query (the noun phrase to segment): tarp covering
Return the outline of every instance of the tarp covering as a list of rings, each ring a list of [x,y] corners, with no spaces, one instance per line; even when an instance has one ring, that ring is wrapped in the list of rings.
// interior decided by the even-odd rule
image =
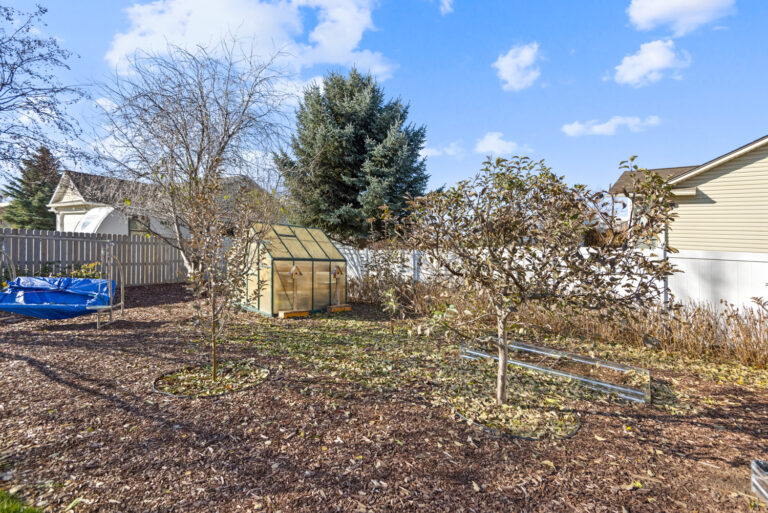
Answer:
[[[109,305],[109,287],[111,286],[113,298],[115,289],[115,281],[88,278],[50,277],[19,277],[8,283],[7,287],[0,292],[0,311],[44,319],[66,319],[88,314],[95,313],[94,307]]]

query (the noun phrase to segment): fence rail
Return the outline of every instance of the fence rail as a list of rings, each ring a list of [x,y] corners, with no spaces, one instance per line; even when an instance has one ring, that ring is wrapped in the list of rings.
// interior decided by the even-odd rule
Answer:
[[[180,252],[160,239],[153,237],[106,234],[93,234],[39,230],[12,229],[2,228],[0,232],[0,245],[10,257],[18,269],[30,274],[47,274],[53,272],[67,272],[75,269],[82,265],[100,261],[102,249],[110,242],[114,242],[115,255],[122,264],[125,274],[125,286],[145,285],[180,282],[184,280],[186,274]]]

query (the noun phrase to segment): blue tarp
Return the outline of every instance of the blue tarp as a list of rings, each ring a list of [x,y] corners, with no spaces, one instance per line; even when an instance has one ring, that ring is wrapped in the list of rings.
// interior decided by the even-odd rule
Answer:
[[[19,277],[8,283],[7,287],[0,292],[0,311],[44,319],[66,319],[94,313],[93,307],[109,305],[109,286],[111,286],[113,298],[115,289],[115,281],[85,278],[53,277]]]

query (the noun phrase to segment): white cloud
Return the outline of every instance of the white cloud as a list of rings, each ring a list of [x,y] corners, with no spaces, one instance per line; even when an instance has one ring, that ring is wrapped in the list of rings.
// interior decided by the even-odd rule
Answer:
[[[663,25],[669,25],[677,36],[681,36],[694,30],[700,26],[715,20],[728,14],[733,10],[735,0],[632,0],[627,10],[631,22],[637,29],[648,30]]]
[[[620,64],[615,67],[614,80],[620,84],[627,84],[636,87],[641,87],[659,81],[664,75],[665,71],[676,70],[686,67],[690,64],[690,56],[683,50],[679,55],[675,50],[674,42],[670,40],[658,40],[642,44],[639,51],[634,54],[625,56]]]
[[[474,152],[486,155],[493,155],[498,156],[509,155],[515,152],[523,152],[528,153],[533,151],[529,147],[520,145],[515,142],[504,140],[502,132],[486,132],[482,138],[477,141]]]
[[[533,42],[528,44],[515,46],[510,49],[507,53],[499,56],[492,66],[497,69],[497,75],[503,81],[502,89],[517,91],[530,87],[540,75],[540,69],[534,65],[539,57],[538,52],[539,47],[537,42]]]
[[[644,119],[636,116],[615,116],[606,122],[600,123],[596,120],[592,120],[582,123],[577,121],[570,124],[566,124],[562,126],[562,130],[567,136],[574,137],[589,135],[614,135],[619,127],[626,126],[632,132],[640,132],[649,127],[656,126],[662,121],[658,116],[649,116]]]
[[[442,15],[445,15],[450,13],[453,12],[453,0],[440,0],[440,11]]]
[[[94,100],[94,102],[96,105],[105,111],[110,111],[116,108],[116,104],[110,99],[105,97],[100,97]]]
[[[458,157],[464,153],[464,148],[460,141],[453,141],[447,145],[440,147],[425,147],[421,152],[421,157],[435,157],[439,156]]]
[[[268,56],[280,49],[288,55],[283,63],[296,71],[319,64],[344,65],[355,65],[363,71],[371,71],[380,79],[385,79],[391,74],[392,66],[380,53],[358,48],[364,33],[375,28],[372,19],[373,0],[288,0],[277,2],[257,0],[156,0],[146,4],[134,4],[125,10],[130,23],[129,29],[116,35],[105,57],[108,62],[119,70],[124,70],[127,58],[139,50],[154,52],[163,51],[169,43],[185,47],[216,44],[224,37],[232,35],[252,43],[256,52]],[[304,26],[303,19],[308,10],[316,15],[317,23],[309,28]]]

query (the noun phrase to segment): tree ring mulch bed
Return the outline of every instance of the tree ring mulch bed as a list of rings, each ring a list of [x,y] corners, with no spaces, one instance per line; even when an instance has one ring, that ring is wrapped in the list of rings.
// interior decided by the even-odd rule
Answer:
[[[212,380],[212,365],[208,364],[184,367],[178,370],[163,374],[155,379],[152,384],[153,391],[168,396],[191,399],[220,397],[229,394],[248,390],[266,381],[270,374],[269,369],[257,364],[254,358],[242,360],[229,360],[218,362],[217,369],[217,381]]]

